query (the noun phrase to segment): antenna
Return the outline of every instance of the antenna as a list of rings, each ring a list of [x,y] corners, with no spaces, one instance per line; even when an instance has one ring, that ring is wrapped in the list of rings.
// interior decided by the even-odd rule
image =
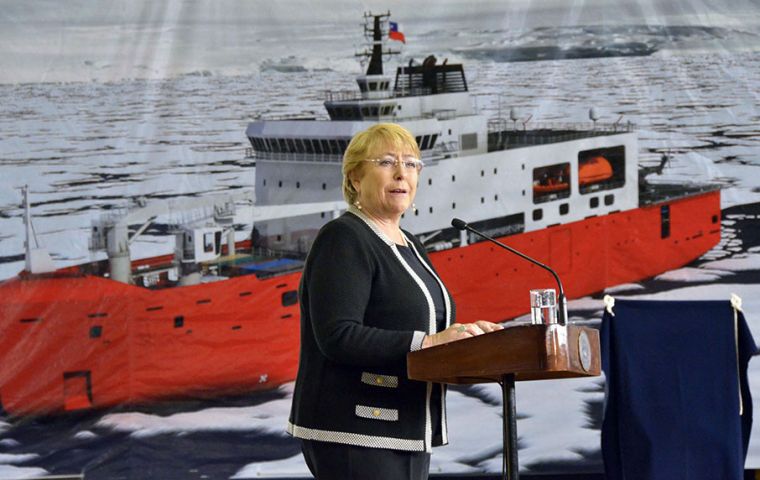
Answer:
[[[25,271],[32,273],[46,273],[55,271],[55,266],[49,254],[45,248],[40,247],[32,221],[29,197],[29,186],[25,185],[22,189],[23,204],[24,210],[24,222],[26,226],[25,257]],[[32,240],[34,240],[34,246],[32,246]]]
[[[516,108],[511,106],[509,114],[510,118],[510,119],[513,123],[513,130],[516,130],[516,123],[519,118],[518,112]]]
[[[592,121],[594,125],[594,130],[596,127],[596,123],[599,118],[600,118],[598,113],[596,107],[591,107],[589,110],[589,117]]]

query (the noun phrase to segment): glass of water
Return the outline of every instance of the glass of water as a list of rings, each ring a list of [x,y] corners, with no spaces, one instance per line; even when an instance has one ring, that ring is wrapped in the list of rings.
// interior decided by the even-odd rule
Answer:
[[[530,293],[531,319],[531,324],[554,324],[558,322],[558,307],[555,289],[532,289]]]

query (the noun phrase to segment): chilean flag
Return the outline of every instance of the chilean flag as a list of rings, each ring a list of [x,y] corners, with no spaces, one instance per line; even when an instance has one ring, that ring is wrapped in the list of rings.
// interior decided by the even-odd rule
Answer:
[[[389,22],[389,39],[399,41],[405,43],[405,37],[403,33],[399,29],[398,23],[394,22]]]

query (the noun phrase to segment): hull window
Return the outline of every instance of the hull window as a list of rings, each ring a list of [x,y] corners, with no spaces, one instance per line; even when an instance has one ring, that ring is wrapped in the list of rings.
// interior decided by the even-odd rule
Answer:
[[[589,207],[593,209],[593,208],[597,208],[599,205],[599,198],[597,197],[591,197],[589,200]]]
[[[669,205],[665,205],[661,207],[661,239],[670,238],[670,210]]]
[[[534,209],[532,213],[532,217],[533,221],[540,221],[543,217],[543,210],[541,209]]]
[[[290,290],[292,291],[287,291],[282,294],[281,299],[282,306],[285,307],[297,304],[298,302],[298,294],[296,290]]]
[[[90,338],[97,338],[101,337],[102,333],[102,326],[98,325],[91,327],[89,333]]]

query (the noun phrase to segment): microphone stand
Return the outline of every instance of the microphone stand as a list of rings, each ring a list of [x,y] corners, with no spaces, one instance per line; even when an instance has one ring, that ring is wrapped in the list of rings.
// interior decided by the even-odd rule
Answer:
[[[501,376],[500,384],[502,391],[503,425],[503,460],[502,464],[503,478],[507,480],[519,480],[517,437],[515,379],[515,374],[506,374]],[[453,218],[451,225],[461,231],[466,230],[499,246],[528,261],[548,271],[552,274],[558,285],[560,306],[558,314],[558,323],[563,326],[567,324],[567,303],[562,284],[556,272],[546,265],[502,243],[487,235],[474,229],[461,219]]]
[[[548,266],[534,259],[511,247],[502,243],[487,235],[474,229],[461,219],[455,218],[451,222],[452,226],[460,230],[466,230],[497,245],[530,262],[548,271],[554,278],[558,286],[559,296],[559,300],[558,323],[563,326],[567,324],[567,302],[563,287],[560,279],[556,272]]]

